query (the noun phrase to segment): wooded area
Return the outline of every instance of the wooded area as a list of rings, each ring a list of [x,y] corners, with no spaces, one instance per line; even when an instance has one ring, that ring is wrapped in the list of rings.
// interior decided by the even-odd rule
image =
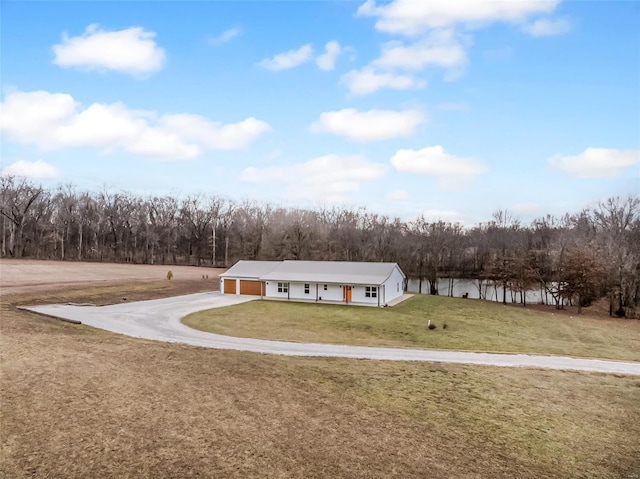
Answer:
[[[267,260],[295,259],[304,260],[383,261],[398,262],[408,276],[424,278],[430,294],[438,294],[437,277],[474,278],[516,291],[543,287],[552,297],[558,308],[567,300],[581,307],[601,298],[608,298],[611,315],[638,317],[640,298],[640,197],[610,198],[589,209],[559,217],[544,216],[525,226],[505,210],[496,211],[491,221],[470,227],[443,221],[429,222],[423,216],[409,222],[370,212],[364,208],[352,209],[337,206],[315,210],[282,207],[248,201],[238,202],[216,196],[201,195],[140,197],[126,192],[85,192],[69,184],[51,192],[21,177],[1,176],[0,213],[2,217],[2,257],[160,264],[186,264],[228,267],[240,259]]]

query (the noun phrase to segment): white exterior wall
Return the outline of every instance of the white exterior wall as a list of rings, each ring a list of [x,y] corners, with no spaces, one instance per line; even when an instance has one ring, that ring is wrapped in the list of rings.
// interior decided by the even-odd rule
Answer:
[[[343,284],[327,284],[327,289],[325,292],[323,283],[309,283],[309,294],[304,293],[304,283],[293,282],[289,283],[289,293],[278,293],[278,281],[268,280],[265,285],[265,298],[278,298],[282,299],[316,301],[316,284],[317,290],[318,302],[326,301],[337,302],[344,302],[343,291]],[[399,269],[396,267],[390,276],[383,285],[369,285],[378,287],[377,294],[379,296],[374,298],[365,296],[365,292],[366,285],[352,285],[352,297],[351,302],[378,305],[382,306],[392,300],[404,294],[404,278]],[[239,291],[239,283],[236,290]]]
[[[385,296],[381,296],[381,305],[401,296],[404,294],[404,278],[399,269],[400,268],[395,267],[393,272],[387,280],[383,283]]]
[[[327,289],[325,292],[323,283],[318,283],[318,294],[319,298],[322,298],[322,301],[343,301],[343,290],[341,285],[333,284],[327,284]]]
[[[372,304],[378,305],[378,297],[365,297],[366,289],[365,291],[366,286],[362,285],[352,286],[352,302]],[[378,295],[382,295],[381,294],[381,288],[376,285],[369,285],[378,288]],[[384,303],[381,296],[380,297],[380,306]]]
[[[304,293],[304,283],[290,283],[290,297],[293,301],[295,299],[310,300],[315,301],[315,283],[305,283],[309,285],[309,294]]]
[[[278,293],[278,281],[266,281],[265,290],[265,297],[282,298],[287,299],[288,295],[286,292],[282,293]]]
[[[265,297],[269,297],[296,300],[300,299],[314,301],[316,300],[316,284],[317,290],[318,301],[343,301],[343,292],[342,285],[331,284],[327,284],[327,289],[325,292],[323,283],[309,283],[309,294],[304,293],[304,283],[289,283],[289,294],[285,293],[278,293],[278,282],[269,280],[265,287]],[[364,296],[364,288],[362,293]]]

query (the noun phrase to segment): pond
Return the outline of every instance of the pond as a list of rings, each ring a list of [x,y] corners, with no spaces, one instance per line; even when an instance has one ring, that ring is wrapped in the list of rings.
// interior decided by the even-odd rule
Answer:
[[[437,284],[438,294],[442,296],[463,297],[467,295],[466,297],[474,299],[484,299],[493,301],[502,302],[503,298],[503,287],[494,285],[491,281],[484,280],[451,278],[439,278]],[[521,303],[525,298],[527,303],[533,303],[554,304],[553,296],[542,287],[538,286],[523,293],[527,297],[523,298],[521,293],[507,288],[506,293],[506,302]],[[418,293],[429,294],[429,284],[427,280],[423,278],[420,291],[420,283],[419,278],[412,277],[408,279],[407,291],[410,293]],[[554,283],[548,286],[555,286]]]

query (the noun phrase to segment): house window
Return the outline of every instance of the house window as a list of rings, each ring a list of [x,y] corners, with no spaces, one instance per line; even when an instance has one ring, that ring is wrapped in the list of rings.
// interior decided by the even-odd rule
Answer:
[[[372,287],[369,286],[365,287],[365,297],[370,298],[376,298],[377,296],[377,287]]]
[[[326,283],[325,285],[324,283],[324,291],[327,291],[327,287],[328,288]]]
[[[278,293],[287,293],[288,291],[288,283],[278,283]]]
[[[397,286],[397,292],[400,292],[400,284],[398,281]]]
[[[309,284],[304,284],[304,292],[305,294],[309,294],[310,286]]]

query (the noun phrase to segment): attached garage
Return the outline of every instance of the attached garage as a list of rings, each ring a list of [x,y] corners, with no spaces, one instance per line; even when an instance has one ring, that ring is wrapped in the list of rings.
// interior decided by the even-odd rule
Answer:
[[[244,280],[240,280],[240,294],[245,295],[254,295],[261,296],[261,287],[262,283],[260,281]]]
[[[224,282],[224,294],[236,294],[236,280],[234,279],[224,279],[223,284]]]
[[[220,275],[221,281],[221,291],[225,294],[235,294],[259,296],[264,296],[264,283],[260,280],[260,276],[273,270],[273,268],[282,262],[276,261],[240,261],[224,273]]]

